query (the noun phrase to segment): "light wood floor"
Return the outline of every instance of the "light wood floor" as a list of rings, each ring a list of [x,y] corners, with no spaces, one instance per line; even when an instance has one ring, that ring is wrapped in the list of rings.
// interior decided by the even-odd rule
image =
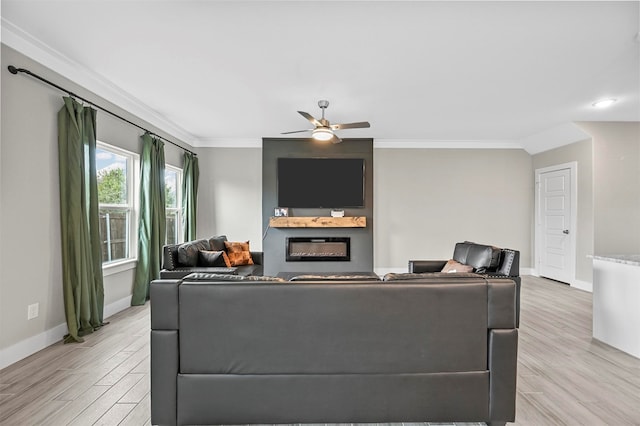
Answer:
[[[523,280],[519,356],[518,389],[516,425],[640,425],[640,360],[591,339],[591,294],[552,281],[526,276]],[[149,388],[149,307],[130,308],[110,318],[110,324],[87,338],[83,344],[57,344],[0,371],[0,425],[150,425]]]

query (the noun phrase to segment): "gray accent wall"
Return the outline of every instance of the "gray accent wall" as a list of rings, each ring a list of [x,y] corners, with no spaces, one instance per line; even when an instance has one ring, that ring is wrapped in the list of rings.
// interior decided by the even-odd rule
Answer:
[[[374,189],[374,160],[372,139],[346,139],[341,144],[320,143],[310,139],[286,139],[264,138],[262,153],[262,218],[264,261],[264,275],[275,275],[279,272],[360,272],[373,271]],[[277,194],[277,159],[281,157],[297,158],[306,157],[361,158],[365,159],[365,208],[344,208],[345,216],[366,216],[367,228],[272,228],[268,226],[270,217],[274,215],[274,209],[278,207]],[[287,237],[349,237],[351,241],[351,261],[305,261],[287,262],[285,258],[285,242]],[[330,216],[330,209],[297,209],[289,209],[289,215],[302,217],[317,216]]]

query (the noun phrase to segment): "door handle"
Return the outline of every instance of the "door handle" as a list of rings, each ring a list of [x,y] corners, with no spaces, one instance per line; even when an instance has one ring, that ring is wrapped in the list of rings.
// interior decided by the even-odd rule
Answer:
[[[564,235],[565,234],[569,234],[569,230],[566,229],[562,231]]]

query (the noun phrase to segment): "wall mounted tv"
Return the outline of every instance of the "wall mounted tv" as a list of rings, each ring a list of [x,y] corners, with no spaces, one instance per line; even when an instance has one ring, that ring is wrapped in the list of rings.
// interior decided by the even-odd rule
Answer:
[[[361,158],[278,158],[277,177],[277,185],[278,203],[279,207],[302,208],[364,208],[364,173],[365,161]]]

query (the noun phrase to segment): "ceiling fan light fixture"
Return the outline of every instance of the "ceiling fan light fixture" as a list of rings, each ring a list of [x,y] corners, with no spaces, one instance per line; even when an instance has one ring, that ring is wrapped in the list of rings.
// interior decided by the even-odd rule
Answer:
[[[610,98],[608,99],[603,99],[593,103],[592,106],[596,108],[606,108],[614,104],[617,100],[618,99]]]
[[[313,138],[319,141],[327,141],[331,140],[334,136],[333,132],[330,129],[326,128],[321,127],[314,129],[312,133],[312,138]]]

